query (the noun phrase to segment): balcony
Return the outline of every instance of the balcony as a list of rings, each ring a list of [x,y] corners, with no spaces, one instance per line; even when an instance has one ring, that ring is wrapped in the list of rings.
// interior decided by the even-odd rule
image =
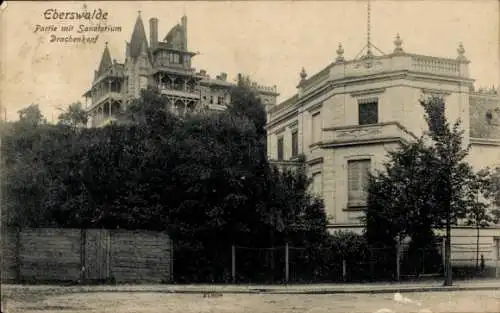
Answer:
[[[323,129],[323,139],[319,146],[324,147],[332,147],[379,143],[399,141],[411,142],[417,138],[403,127],[403,126],[396,122],[389,122],[370,125],[360,125],[336,127]]]
[[[214,111],[223,111],[227,109],[227,106],[226,105],[214,104],[208,104],[208,109]]]
[[[92,100],[92,103],[89,108],[88,111],[91,111],[97,106],[108,100],[121,100],[122,98],[122,94],[118,92],[108,92],[106,93],[101,95]]]
[[[180,90],[164,88],[159,88],[160,93],[164,95],[172,96],[176,97],[193,99],[198,100],[201,98],[200,91],[196,89],[191,90],[193,91],[184,90]]]

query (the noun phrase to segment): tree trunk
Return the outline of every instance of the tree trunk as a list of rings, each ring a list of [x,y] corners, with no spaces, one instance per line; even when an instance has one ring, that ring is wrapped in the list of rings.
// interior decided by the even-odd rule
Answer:
[[[446,286],[450,286],[453,284],[452,281],[451,255],[451,229],[450,212],[450,208],[447,209],[446,228],[445,249],[445,280],[443,285]]]
[[[480,229],[479,225],[476,225],[477,234],[476,249],[476,271],[480,270],[479,269],[479,249],[480,233]]]

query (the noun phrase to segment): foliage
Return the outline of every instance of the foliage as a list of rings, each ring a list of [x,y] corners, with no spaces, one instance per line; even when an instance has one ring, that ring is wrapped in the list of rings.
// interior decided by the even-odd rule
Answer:
[[[206,261],[204,269],[199,269],[199,280],[222,280],[227,274],[219,273],[224,260],[230,260],[229,247],[233,244],[256,247],[264,247],[288,243],[301,246],[315,246],[326,239],[326,219],[321,201],[312,197],[307,191],[309,182],[303,168],[296,171],[279,171],[268,163],[266,157],[265,111],[254,93],[245,86],[235,87],[232,95],[233,103],[227,111],[219,114],[194,115],[181,119],[171,114],[165,104],[167,100],[152,88],[143,91],[142,96],[131,104],[119,119],[120,123],[100,128],[80,128],[87,120],[80,104],[72,104],[61,114],[57,125],[46,124],[36,104],[20,111],[20,120],[13,123],[4,132],[2,150],[3,161],[6,165],[2,175],[6,184],[3,198],[8,214],[7,224],[23,227],[42,227],[49,226],[66,227],[144,229],[168,232],[175,242],[177,259],[186,261],[176,264],[176,273],[189,273],[190,262],[189,251],[202,251]]]
[[[500,167],[493,168],[495,169],[486,168],[481,171],[479,171],[477,175],[482,183],[482,194],[484,198],[491,203],[493,208],[487,211],[491,218],[491,222],[497,224],[500,222]]]
[[[366,236],[373,245],[392,246],[396,245],[396,238],[404,238],[408,236],[415,240],[433,226],[432,203],[429,198],[432,186],[427,179],[429,168],[432,168],[434,161],[432,154],[425,148],[424,140],[420,139],[412,143],[401,143],[400,148],[394,151],[388,151],[388,160],[384,164],[382,170],[376,172],[370,176],[368,187],[368,202],[366,214],[364,218],[366,226]]]
[[[414,142],[401,144],[400,148],[389,153],[389,161],[384,164],[384,169],[371,177],[368,188],[368,207],[365,222],[367,227],[366,234],[369,238],[387,245],[394,245],[396,236],[402,238],[409,236],[412,240],[411,249],[431,249],[433,240],[432,228],[447,227],[446,257],[449,262],[451,224],[455,225],[468,214],[473,206],[470,200],[477,194],[473,187],[476,179],[471,167],[465,160],[468,154],[468,149],[463,142],[463,132],[460,128],[460,120],[450,125],[445,116],[445,104],[442,98],[434,96],[421,101],[429,131]],[[448,278],[447,283],[452,283]]]
[[[47,123],[46,119],[43,116],[40,110],[38,105],[34,104],[32,104],[18,111],[19,118],[19,122],[20,124],[24,124],[26,126],[31,126],[35,127]]]
[[[87,113],[80,102],[71,103],[67,108],[63,110],[58,117],[59,123],[65,125],[75,128],[80,127],[84,127],[87,125],[88,117]]]

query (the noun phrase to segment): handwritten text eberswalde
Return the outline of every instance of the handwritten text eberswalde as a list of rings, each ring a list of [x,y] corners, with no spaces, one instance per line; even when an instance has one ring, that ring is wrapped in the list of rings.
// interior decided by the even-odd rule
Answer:
[[[61,12],[56,9],[47,9],[43,14],[44,18],[48,20],[52,19],[53,20],[107,20],[108,16],[108,12],[103,12],[102,9],[95,9],[92,11],[85,11],[81,12],[71,11],[65,11]]]
[[[109,32],[122,32],[122,26],[108,25],[108,20],[109,14],[101,9],[77,11],[63,11],[52,8],[44,11],[42,14],[45,20],[50,22],[44,25],[36,24],[34,28],[34,33],[50,33],[49,38],[49,42],[66,43],[96,43],[99,37],[98,33]]]

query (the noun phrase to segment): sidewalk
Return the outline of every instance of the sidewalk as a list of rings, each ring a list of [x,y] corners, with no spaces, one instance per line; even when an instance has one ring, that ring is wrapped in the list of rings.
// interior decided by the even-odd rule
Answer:
[[[238,294],[257,294],[261,293],[278,294],[328,294],[351,293],[385,293],[408,292],[426,292],[474,290],[500,290],[500,279],[487,279],[481,280],[458,281],[452,286],[446,287],[442,286],[442,281],[406,283],[377,283],[355,284],[337,284],[265,285],[164,285],[113,285],[79,286],[29,285],[2,285],[2,289],[6,290],[25,289],[62,289],[66,292],[142,292],[169,293],[215,293]]]

